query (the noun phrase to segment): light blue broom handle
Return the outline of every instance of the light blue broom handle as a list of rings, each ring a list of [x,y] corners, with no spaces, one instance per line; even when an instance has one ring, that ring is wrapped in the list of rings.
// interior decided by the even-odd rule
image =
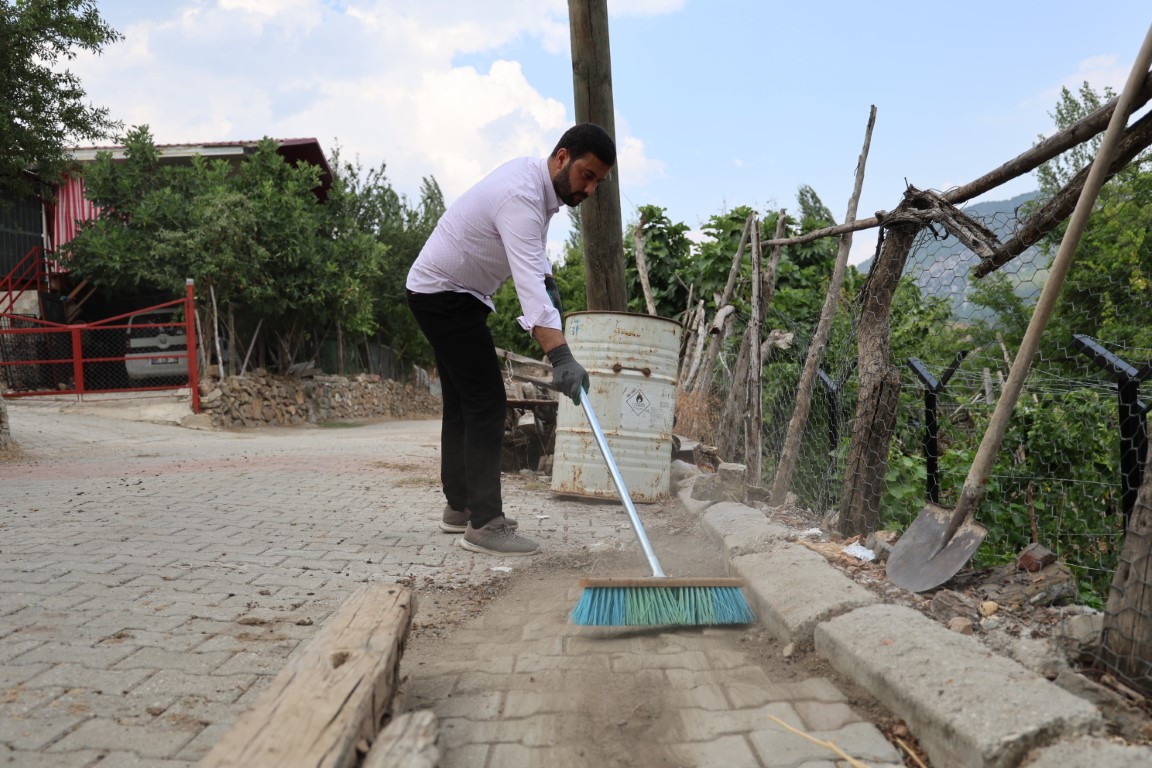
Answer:
[[[666,577],[647,537],[636,510],[628,492],[591,404],[586,390],[582,389],[580,400],[600,450],[607,465],[613,481],[630,518],[631,523],[651,568],[654,577]]]

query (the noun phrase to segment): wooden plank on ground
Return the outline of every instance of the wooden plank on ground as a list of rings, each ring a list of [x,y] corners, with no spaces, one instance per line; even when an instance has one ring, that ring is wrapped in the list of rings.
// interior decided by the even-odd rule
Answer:
[[[374,741],[391,709],[402,652],[411,626],[414,606],[412,591],[391,583],[365,586],[348,600],[314,639],[287,663],[254,705],[198,764],[202,768],[353,768],[366,748]]]
[[[438,734],[438,719],[432,710],[418,710],[395,717],[381,733],[366,756],[360,768],[438,768],[440,759],[440,752],[437,744]]]

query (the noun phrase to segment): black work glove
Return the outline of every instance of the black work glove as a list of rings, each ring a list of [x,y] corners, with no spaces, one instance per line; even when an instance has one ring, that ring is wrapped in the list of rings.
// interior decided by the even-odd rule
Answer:
[[[581,389],[587,390],[589,386],[589,377],[587,372],[574,358],[567,344],[563,344],[550,350],[547,355],[552,364],[553,386],[570,398],[575,405],[579,405]]]

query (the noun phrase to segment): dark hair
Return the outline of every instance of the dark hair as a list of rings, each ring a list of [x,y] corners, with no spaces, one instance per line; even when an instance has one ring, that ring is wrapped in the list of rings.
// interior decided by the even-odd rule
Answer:
[[[554,158],[560,149],[566,149],[571,159],[577,159],[590,152],[596,156],[599,160],[609,166],[614,166],[616,162],[616,146],[611,136],[601,127],[592,123],[580,123],[565,131],[552,152]]]

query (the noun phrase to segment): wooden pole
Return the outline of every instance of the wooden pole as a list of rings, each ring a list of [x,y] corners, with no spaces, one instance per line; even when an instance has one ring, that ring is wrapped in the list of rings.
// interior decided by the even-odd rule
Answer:
[[[762,476],[762,369],[761,344],[765,311],[762,301],[762,257],[760,241],[760,222],[757,217],[752,224],[752,259],[753,273],[752,296],[752,331],[750,335],[748,395],[748,442],[745,450],[749,472],[747,480],[750,484],[759,487]]]
[[[797,396],[797,400],[773,483],[771,503],[778,506],[784,503],[799,452],[801,436],[809,414],[812,393],[830,333],[845,274],[852,238],[849,231],[842,236],[832,276],[816,332],[809,349]],[[849,223],[855,220],[877,109],[871,106],[864,143],[858,162],[854,188],[849,203],[845,221]]]
[[[588,310],[627,312],[627,292],[624,273],[622,220],[617,166],[599,185],[596,193],[583,204],[581,215]],[[615,139],[607,0],[569,0],[575,110],[578,122],[590,122],[599,125]]]

